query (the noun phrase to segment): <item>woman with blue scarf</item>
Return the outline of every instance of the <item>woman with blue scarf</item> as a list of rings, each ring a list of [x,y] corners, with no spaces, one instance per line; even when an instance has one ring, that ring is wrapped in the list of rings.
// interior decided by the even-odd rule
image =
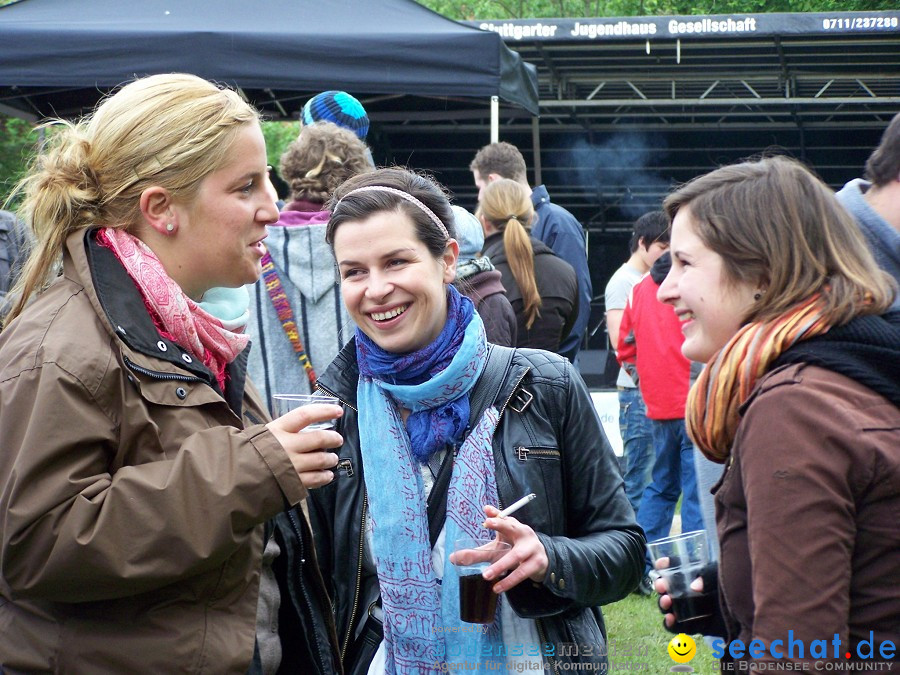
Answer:
[[[343,302],[358,327],[354,338],[319,379],[318,389],[339,397],[345,410],[336,427],[343,437],[337,480],[312,494],[310,509],[322,573],[331,592],[345,673],[380,674],[512,669],[518,672],[554,672],[570,663],[606,664],[605,632],[599,606],[623,598],[637,584],[642,568],[644,540],[624,493],[613,453],[603,433],[584,383],[564,358],[538,350],[510,350],[489,344],[474,305],[452,287],[458,250],[449,202],[440,188],[429,180],[402,169],[384,169],[352,178],[336,191],[326,237],[336,256]],[[483,574],[500,598],[493,622],[485,626],[460,622],[458,580],[448,556],[453,540],[462,536],[502,539],[513,548]],[[499,517],[499,509],[532,491],[539,497],[514,516]]]

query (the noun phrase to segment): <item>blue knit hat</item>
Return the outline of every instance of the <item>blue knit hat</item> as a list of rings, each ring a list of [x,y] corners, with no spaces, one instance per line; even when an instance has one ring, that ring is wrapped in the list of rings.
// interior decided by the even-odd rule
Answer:
[[[331,122],[339,126],[353,131],[361,140],[365,140],[369,127],[369,120],[366,112],[361,103],[354,96],[342,91],[331,90],[320,93],[308,101],[302,109],[301,118],[302,124],[307,125],[319,121]]]
[[[456,234],[456,239],[459,245],[459,262],[475,259],[481,251],[484,245],[484,235],[482,225],[475,216],[460,206],[451,205],[454,216],[454,227]]]

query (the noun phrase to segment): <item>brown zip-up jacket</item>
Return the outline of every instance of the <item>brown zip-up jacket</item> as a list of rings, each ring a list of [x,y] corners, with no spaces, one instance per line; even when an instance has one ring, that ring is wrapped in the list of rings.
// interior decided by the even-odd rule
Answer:
[[[159,336],[125,270],[82,231],[67,238],[63,275],[0,335],[0,668],[1,672],[114,673],[246,673],[253,657],[264,522],[307,496],[286,452],[264,425],[264,407],[252,387],[244,387],[245,352],[230,367],[226,391],[221,393],[210,373],[173,342]]]
[[[763,670],[765,665],[801,661],[836,660],[842,663],[868,653],[862,642],[873,641],[874,651],[867,661],[874,665],[883,660],[880,646],[887,640],[900,647],[900,418],[897,405],[853,379],[818,366],[800,363],[776,369],[764,375],[741,410],[743,415],[726,472],[715,490],[716,513],[721,549],[719,591],[730,640],[741,640],[744,666],[750,661]],[[817,639],[828,644],[818,657],[812,644]],[[899,342],[883,355],[897,354]],[[888,660],[900,658],[895,648]],[[754,640],[754,655],[747,649]]]

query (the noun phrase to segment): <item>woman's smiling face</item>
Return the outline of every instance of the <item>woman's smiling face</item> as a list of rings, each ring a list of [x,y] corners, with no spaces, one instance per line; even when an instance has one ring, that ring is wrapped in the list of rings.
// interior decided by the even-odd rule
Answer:
[[[400,210],[377,212],[362,220],[344,222],[336,230],[334,236],[334,251],[340,272],[342,297],[348,312],[361,330],[381,348],[391,353],[407,353],[418,350],[432,342],[441,333],[447,317],[447,284],[453,282],[458,248],[455,241],[451,239],[441,258],[435,258],[418,238],[413,221]]]
[[[757,288],[751,283],[731,280],[726,273],[723,258],[706,246],[696,233],[694,219],[688,205],[678,210],[672,223],[670,249],[672,258],[671,270],[659,288],[658,299],[673,306],[682,326],[685,339],[682,345],[682,352],[687,359],[706,363],[719,351],[742,326],[754,299]]]

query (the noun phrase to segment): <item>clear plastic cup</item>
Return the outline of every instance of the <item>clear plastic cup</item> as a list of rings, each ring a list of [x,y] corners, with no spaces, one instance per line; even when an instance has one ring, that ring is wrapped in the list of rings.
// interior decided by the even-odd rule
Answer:
[[[339,405],[338,399],[332,396],[320,394],[272,394],[272,407],[275,417],[279,417],[299,407],[314,404],[322,404]],[[306,432],[325,429],[330,429],[334,427],[334,420],[325,420],[325,421],[313,423],[308,425],[300,431]]]

